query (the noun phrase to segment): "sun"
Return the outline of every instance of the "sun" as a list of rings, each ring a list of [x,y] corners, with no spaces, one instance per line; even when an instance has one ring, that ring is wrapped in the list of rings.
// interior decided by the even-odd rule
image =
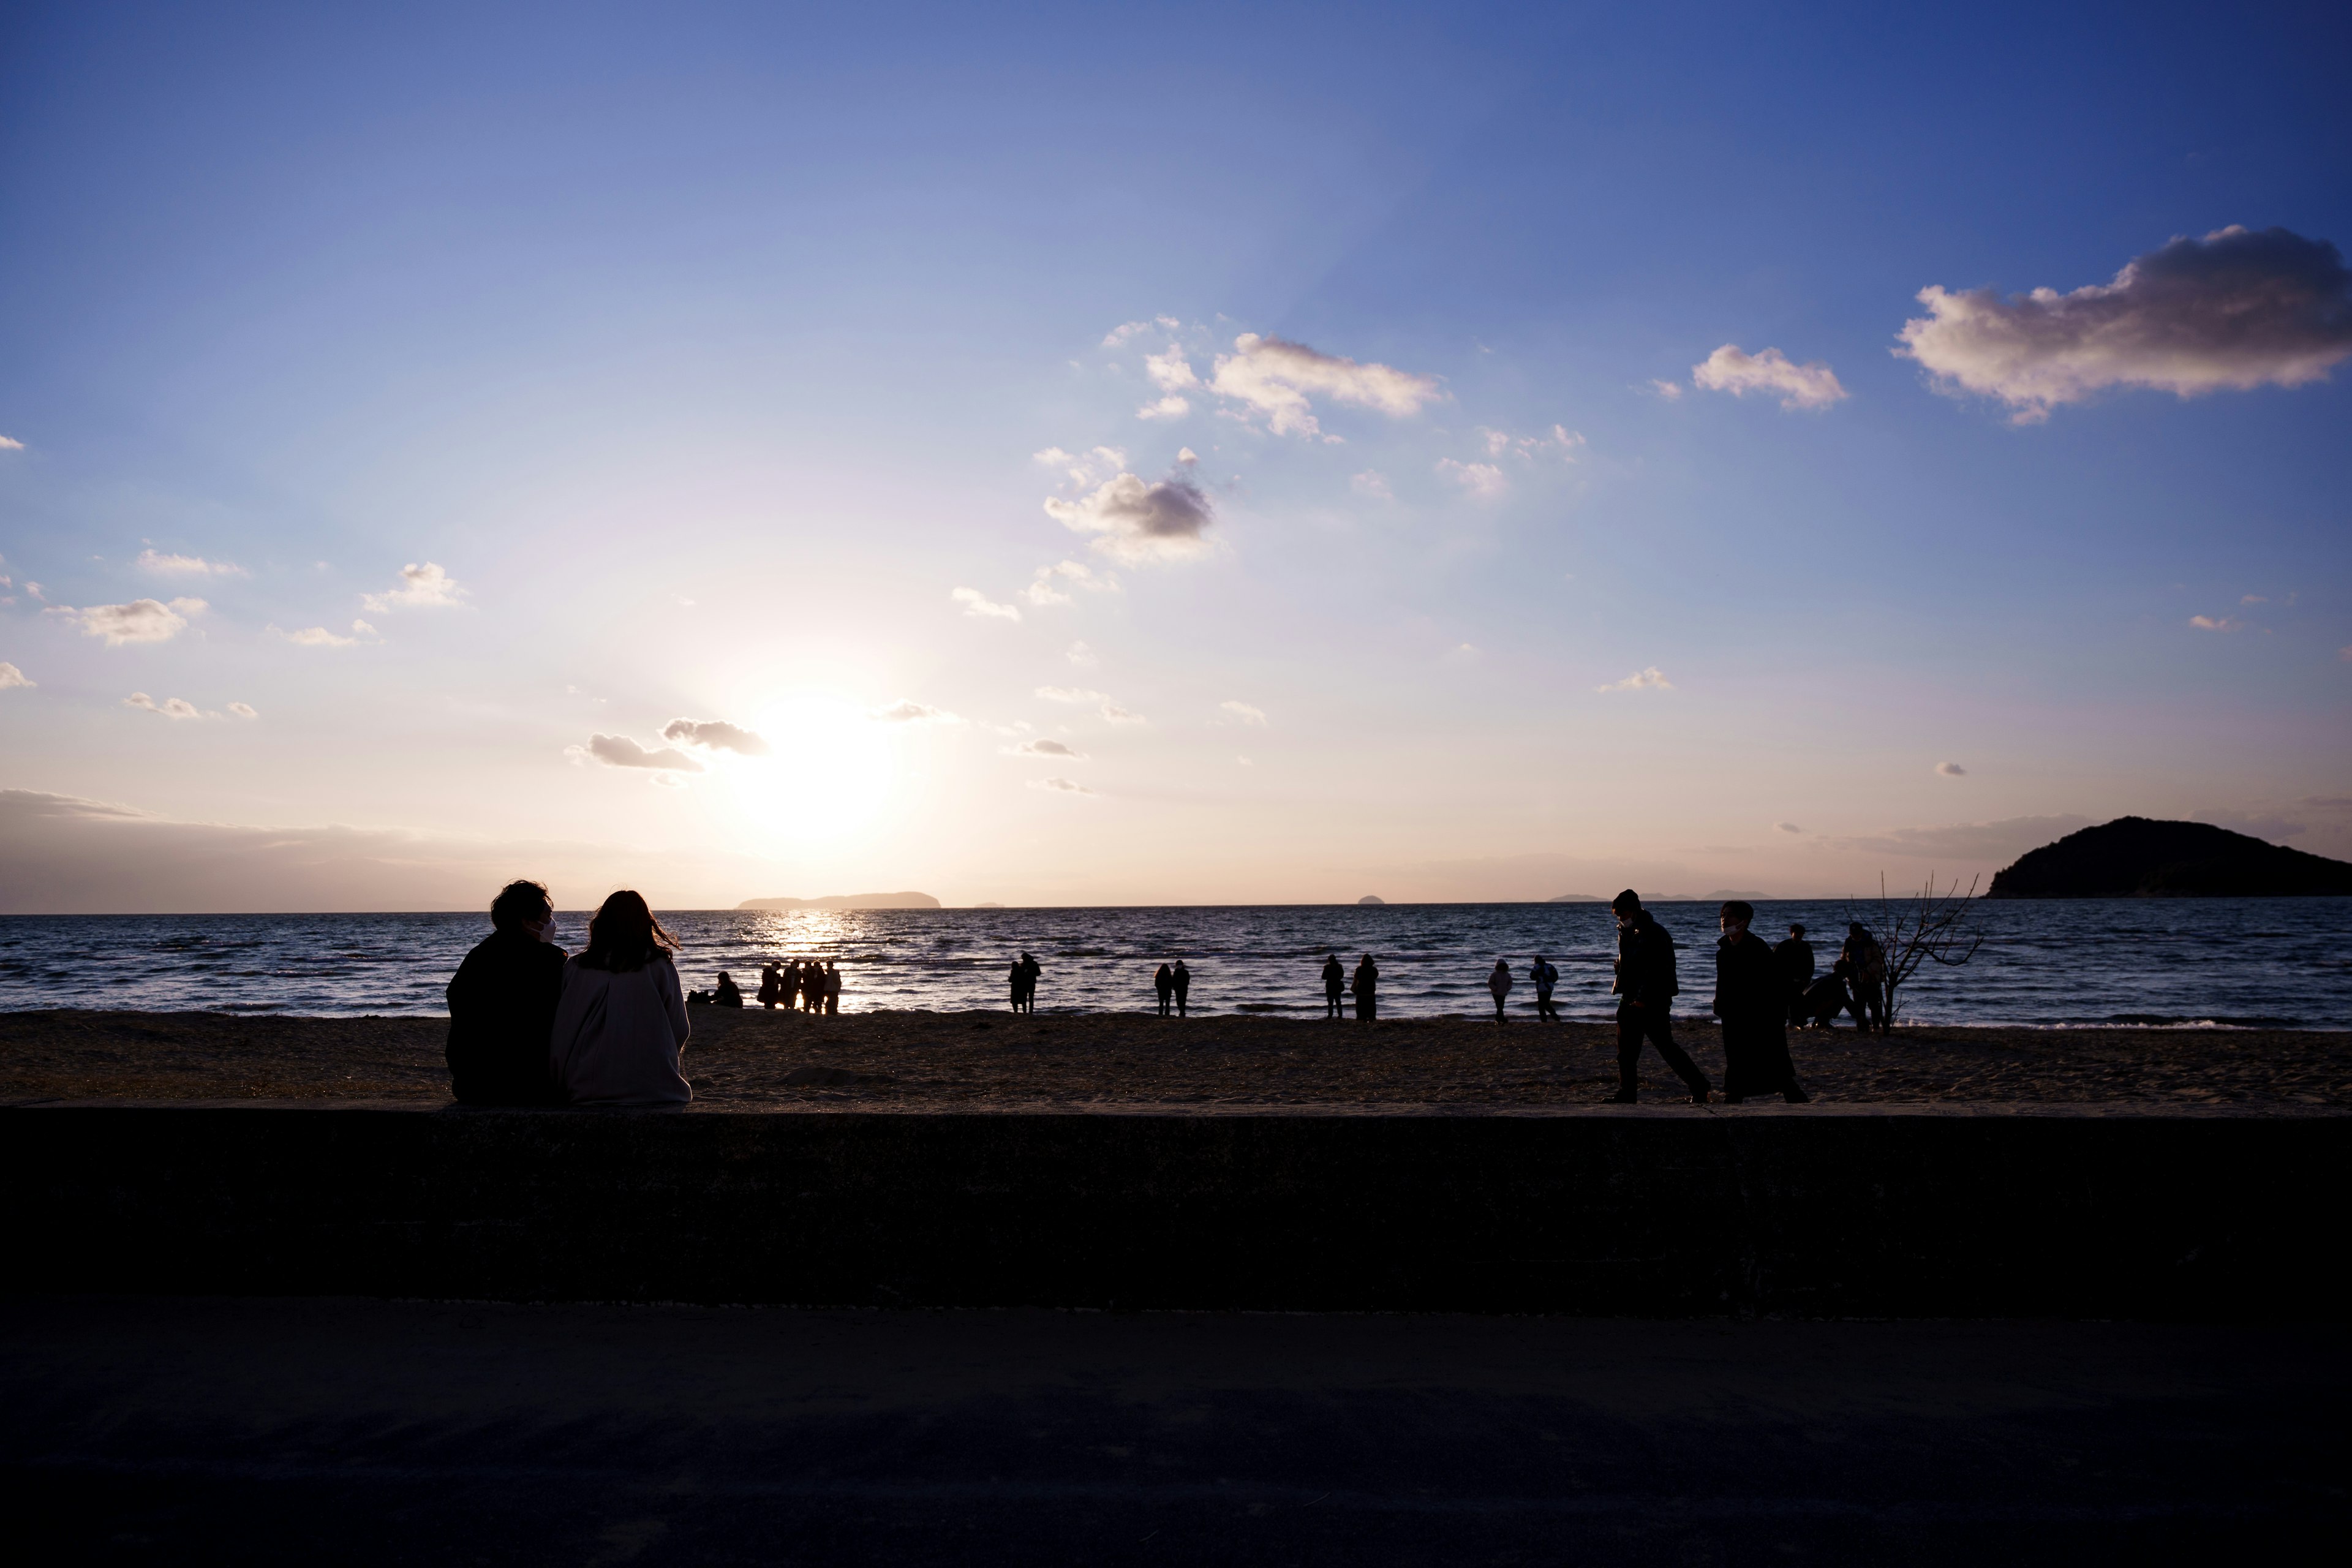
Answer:
[[[838,697],[810,693],[781,698],[761,710],[754,728],[771,745],[771,755],[730,770],[740,805],[749,817],[763,826],[779,841],[804,846],[833,841],[883,816],[897,793],[898,773],[887,727],[875,722],[857,706]]]

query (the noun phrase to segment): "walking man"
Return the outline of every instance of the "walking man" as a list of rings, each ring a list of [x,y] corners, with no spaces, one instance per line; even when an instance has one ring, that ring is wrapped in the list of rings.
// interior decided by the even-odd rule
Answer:
[[[1805,938],[1805,927],[1801,923],[1792,923],[1789,928],[1789,938],[1773,948],[1772,952],[1780,970],[1788,997],[1787,1016],[1790,1026],[1799,1025],[1805,1017],[1805,998],[1816,973],[1816,960],[1813,947]]]
[[[1853,921],[1841,955],[1851,964],[1847,981],[1853,998],[1853,1010],[1858,1023],[1883,1035],[1887,1031],[1884,988],[1885,963],[1882,947],[1860,921]]]
[[[1618,953],[1612,992],[1620,998],[1618,1015],[1620,1088],[1610,1103],[1633,1103],[1637,1097],[1639,1059],[1645,1037],[1688,1089],[1691,1104],[1706,1104],[1710,1094],[1707,1079],[1672,1037],[1670,1021],[1671,998],[1678,993],[1673,940],[1643,907],[1635,891],[1627,889],[1611,902],[1618,930]]]
[[[1178,1017],[1186,1016],[1186,1003],[1192,976],[1181,957],[1173,967],[1171,980]]]
[[[1752,1094],[1778,1092],[1790,1103],[1804,1103],[1808,1098],[1798,1085],[1786,1038],[1788,1000],[1784,970],[1776,951],[1748,930],[1755,911],[1744,900],[1723,903],[1718,919],[1722,934],[1716,952],[1717,981],[1712,1010],[1721,1022],[1725,1066],[1723,1100],[1735,1105]]]
[[[1370,955],[1366,953],[1354,972],[1351,986],[1353,992],[1356,1018],[1361,1021],[1372,1021],[1377,1019],[1377,985],[1379,972]]]
[[[1559,1016],[1553,1002],[1553,993],[1559,979],[1557,967],[1550,965],[1546,955],[1538,954],[1528,974],[1536,990],[1539,1021],[1559,1022]]]
[[[1328,955],[1321,972],[1326,999],[1326,1020],[1342,1017],[1342,997],[1346,989],[1347,976],[1344,967],[1334,952]]]
[[[1493,998],[1496,1010],[1496,1020],[1499,1026],[1507,1022],[1507,998],[1513,987],[1513,979],[1507,961],[1499,959],[1488,977],[1487,986]]]

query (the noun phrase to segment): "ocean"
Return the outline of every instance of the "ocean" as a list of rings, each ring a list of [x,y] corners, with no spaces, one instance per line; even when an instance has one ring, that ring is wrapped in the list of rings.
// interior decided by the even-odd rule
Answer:
[[[1559,1007],[1568,1017],[1606,1018],[1614,929],[1601,904],[1416,904],[1387,905],[821,911],[664,911],[660,919],[686,944],[679,963],[688,988],[707,988],[723,968],[751,994],[763,959],[807,955],[836,960],[845,974],[843,1010],[1003,1008],[1008,964],[1025,949],[1043,963],[1040,1011],[1149,1011],[1156,964],[1181,956],[1192,973],[1195,1012],[1319,1016],[1323,956],[1376,956],[1384,1016],[1487,1015],[1486,974],[1498,955],[1520,976],[1512,1010],[1533,1016],[1525,967],[1540,952],[1560,970]],[[2352,1027],[2352,899],[2129,900],[1978,902],[1967,921],[1985,943],[1965,968],[1924,970],[1906,991],[1905,1022],[1960,1025]],[[0,917],[0,1011],[66,1006],[335,1016],[445,1014],[444,985],[467,950],[488,931],[487,916],[473,913]],[[1654,906],[1681,947],[1682,1012],[1703,1013],[1711,987],[1717,905],[1694,902]],[[1791,921],[1806,923],[1826,968],[1856,907],[1842,901],[1758,901],[1757,931],[1777,942]],[[586,914],[563,913],[558,942],[575,951],[584,940]]]

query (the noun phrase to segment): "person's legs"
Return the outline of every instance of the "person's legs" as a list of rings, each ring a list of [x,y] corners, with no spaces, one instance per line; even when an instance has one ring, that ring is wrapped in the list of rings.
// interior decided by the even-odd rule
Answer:
[[[1703,1100],[1709,1091],[1708,1080],[1672,1037],[1669,1013],[1664,1007],[1642,1009],[1647,1037],[1668,1067],[1685,1084],[1694,1097]]]
[[[1617,1016],[1619,1088],[1614,1098],[1621,1102],[1632,1103],[1636,1098],[1638,1080],[1638,1064],[1642,1043],[1643,1022],[1640,1009],[1621,1005]]]
[[[1187,998],[1186,994],[1181,992],[1177,994],[1176,1000],[1177,1016],[1181,1017],[1186,1016]]]

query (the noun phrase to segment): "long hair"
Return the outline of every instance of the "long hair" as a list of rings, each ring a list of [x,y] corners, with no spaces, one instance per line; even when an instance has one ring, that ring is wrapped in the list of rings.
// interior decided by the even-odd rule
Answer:
[[[629,973],[644,969],[652,960],[667,957],[681,946],[660,924],[639,892],[625,889],[611,893],[590,921],[588,943],[578,958],[583,967],[614,973]]]

